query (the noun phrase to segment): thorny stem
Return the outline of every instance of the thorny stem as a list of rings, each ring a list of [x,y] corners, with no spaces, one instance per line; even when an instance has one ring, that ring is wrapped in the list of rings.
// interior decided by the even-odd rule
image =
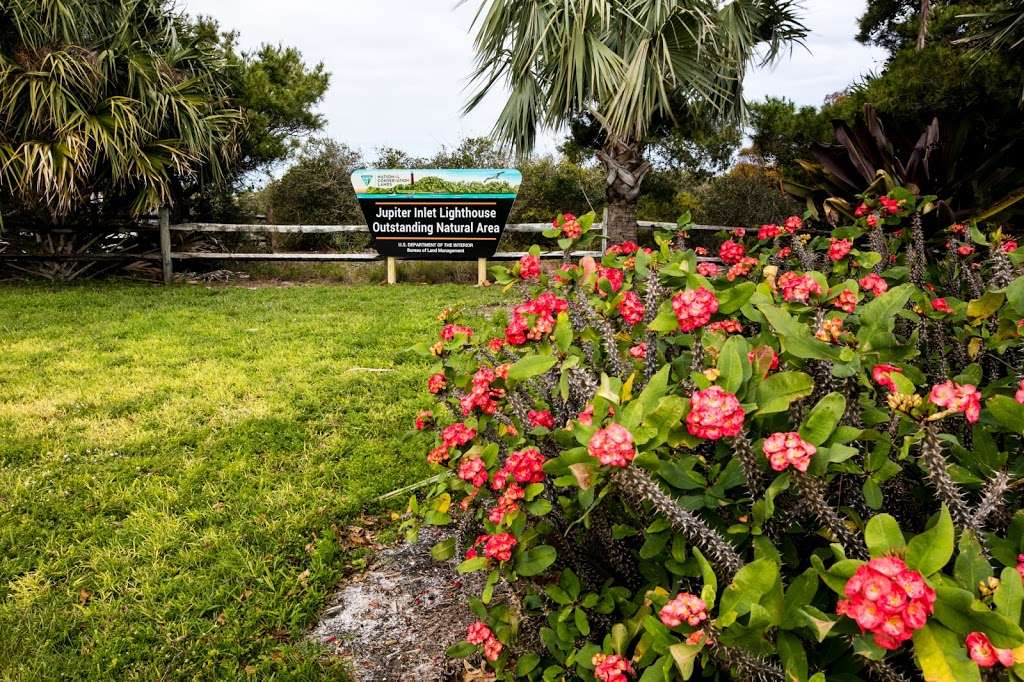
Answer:
[[[767,659],[755,656],[739,648],[721,644],[713,635],[713,630],[709,628],[707,647],[713,656],[729,667],[736,679],[742,682],[782,682],[787,679],[784,670],[777,664]]]
[[[588,318],[591,324],[598,332],[601,338],[612,373],[619,378],[626,379],[627,367],[624,363],[616,341],[614,331],[607,319],[598,314],[587,298],[582,292],[577,292],[577,300]]]
[[[936,423],[926,421],[923,425],[923,437],[920,450],[920,457],[927,479],[938,494],[941,500],[948,508],[955,524],[962,527],[967,525],[969,520],[966,501],[961,490],[953,480],[948,471],[948,464],[943,452],[942,445],[938,438]]]
[[[744,565],[744,561],[732,545],[705,522],[691,512],[678,505],[647,472],[635,465],[614,472],[613,478],[625,500],[630,501],[638,510],[642,509],[642,502],[649,502],[658,514],[663,516],[675,530],[685,536],[690,543],[700,549],[719,573],[724,584],[731,582],[737,571]]]
[[[870,677],[879,682],[910,682],[910,680],[902,673],[884,661],[877,661],[864,658],[863,663]]]
[[[751,445],[750,441],[745,432],[743,432],[733,440],[735,453],[743,471],[748,490],[753,500],[756,500],[763,496],[765,489],[762,472],[759,466],[759,460]]]
[[[998,512],[1005,501],[1005,496],[1010,488],[1010,475],[1004,471],[998,471],[989,481],[983,490],[981,498],[974,513],[966,524],[977,533],[979,537],[989,518]]]
[[[868,557],[867,549],[860,537],[851,531],[838,511],[833,508],[826,498],[823,490],[824,484],[820,479],[794,470],[792,479],[796,494],[802,498],[809,509],[832,534],[837,542],[842,545],[849,557],[863,559]]]

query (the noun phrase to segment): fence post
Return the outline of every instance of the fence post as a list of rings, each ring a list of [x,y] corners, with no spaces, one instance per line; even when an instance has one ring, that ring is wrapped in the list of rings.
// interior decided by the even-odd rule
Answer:
[[[608,247],[608,211],[606,206],[603,211],[602,220],[602,249],[601,247],[602,254],[606,252]]]
[[[387,278],[387,282],[389,285],[393,285],[397,283],[397,259],[393,257],[386,257]]]
[[[477,276],[478,274],[478,286],[485,286],[487,283],[487,258],[479,258],[478,261]]]
[[[170,219],[168,206],[161,206],[159,210],[160,240],[160,246],[163,284],[171,284],[173,277],[173,268],[171,252]]]

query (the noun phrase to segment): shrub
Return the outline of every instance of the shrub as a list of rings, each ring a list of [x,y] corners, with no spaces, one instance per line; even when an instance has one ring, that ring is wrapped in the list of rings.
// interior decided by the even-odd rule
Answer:
[[[980,680],[983,668],[1023,674],[1024,520],[1017,478],[1024,467],[1024,338],[1024,250],[999,232],[986,236],[976,227],[954,229],[945,255],[926,253],[919,220],[930,201],[899,190],[865,202],[854,223],[813,237],[798,217],[734,239],[744,247],[747,259],[711,278],[698,274],[698,257],[659,234],[656,251],[618,244],[601,259],[563,265],[554,277],[538,274],[530,259],[494,276],[525,297],[489,329],[462,327],[457,312],[445,311],[440,341],[418,350],[437,359],[430,380],[437,422],[419,420],[440,475],[424,500],[411,502],[429,525],[456,525],[455,535],[433,548],[436,559],[459,558],[458,571],[484,573],[482,594],[468,605],[481,622],[450,656],[484,656],[500,679],[663,680],[727,674],[739,680],[909,679]],[[559,217],[550,233],[569,249],[588,239],[591,218]]]

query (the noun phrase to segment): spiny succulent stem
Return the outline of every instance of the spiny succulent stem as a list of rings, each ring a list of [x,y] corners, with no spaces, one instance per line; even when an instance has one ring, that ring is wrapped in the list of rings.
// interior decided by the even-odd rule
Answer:
[[[943,453],[943,448],[937,434],[937,423],[928,421],[923,424],[923,436],[920,449],[920,458],[928,481],[938,494],[940,499],[948,508],[955,524],[962,527],[968,524],[969,518],[966,501],[962,492],[959,487],[953,480],[948,471],[948,463]]]

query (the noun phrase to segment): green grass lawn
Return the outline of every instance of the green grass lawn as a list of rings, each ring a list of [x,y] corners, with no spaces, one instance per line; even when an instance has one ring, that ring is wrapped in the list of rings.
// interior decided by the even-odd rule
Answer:
[[[240,677],[298,679],[345,675],[339,666],[330,667],[302,637],[336,583],[357,556],[342,546],[332,530],[353,522],[382,494],[425,475],[424,455],[404,437],[417,410],[426,405],[424,361],[404,349],[435,334],[437,311],[450,304],[470,309],[495,300],[498,292],[466,286],[223,288],[108,284],[69,287],[7,286],[0,288],[0,678],[204,679]]]

